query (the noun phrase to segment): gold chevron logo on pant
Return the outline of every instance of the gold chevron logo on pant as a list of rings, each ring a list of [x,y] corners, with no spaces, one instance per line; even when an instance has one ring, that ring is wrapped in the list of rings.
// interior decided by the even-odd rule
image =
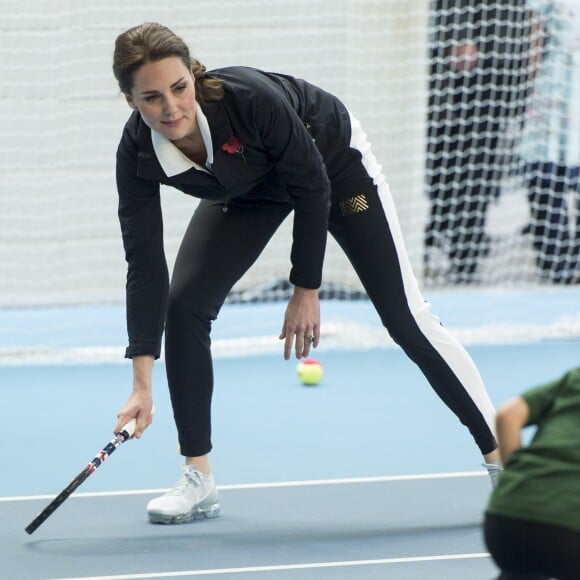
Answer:
[[[359,194],[341,202],[340,203],[340,208],[343,216],[347,216],[352,214],[364,212],[369,208],[367,200],[364,194]]]

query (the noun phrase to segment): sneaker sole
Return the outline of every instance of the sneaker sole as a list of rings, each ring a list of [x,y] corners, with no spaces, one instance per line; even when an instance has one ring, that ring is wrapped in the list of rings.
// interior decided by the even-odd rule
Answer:
[[[149,522],[155,524],[181,524],[190,522],[195,520],[204,519],[215,518],[220,515],[220,506],[218,502],[207,506],[199,506],[193,509],[192,511],[185,514],[171,515],[152,513],[148,513]]]

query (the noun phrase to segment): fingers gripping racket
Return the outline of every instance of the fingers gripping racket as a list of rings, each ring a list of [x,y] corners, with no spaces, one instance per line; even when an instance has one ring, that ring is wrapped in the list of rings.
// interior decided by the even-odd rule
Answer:
[[[120,445],[132,437],[135,431],[136,425],[136,419],[131,419],[115,436],[94,458],[69,484],[64,490],[41,511],[25,529],[28,534],[31,534],[60,506]]]

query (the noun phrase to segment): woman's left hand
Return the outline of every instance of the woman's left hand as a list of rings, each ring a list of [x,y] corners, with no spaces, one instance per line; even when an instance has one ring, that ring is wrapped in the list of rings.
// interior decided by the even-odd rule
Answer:
[[[282,331],[279,338],[284,341],[284,356],[286,360],[290,359],[293,347],[298,359],[308,356],[311,347],[317,348],[320,337],[320,306],[317,289],[310,289],[295,287],[293,295],[290,299],[286,309]]]

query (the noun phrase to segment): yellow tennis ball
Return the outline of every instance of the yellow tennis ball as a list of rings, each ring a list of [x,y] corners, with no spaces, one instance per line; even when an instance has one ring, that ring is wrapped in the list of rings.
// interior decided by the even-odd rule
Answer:
[[[321,363],[315,359],[307,358],[297,364],[296,371],[299,378],[303,385],[312,386],[317,385],[321,380],[323,376],[323,367]]]

